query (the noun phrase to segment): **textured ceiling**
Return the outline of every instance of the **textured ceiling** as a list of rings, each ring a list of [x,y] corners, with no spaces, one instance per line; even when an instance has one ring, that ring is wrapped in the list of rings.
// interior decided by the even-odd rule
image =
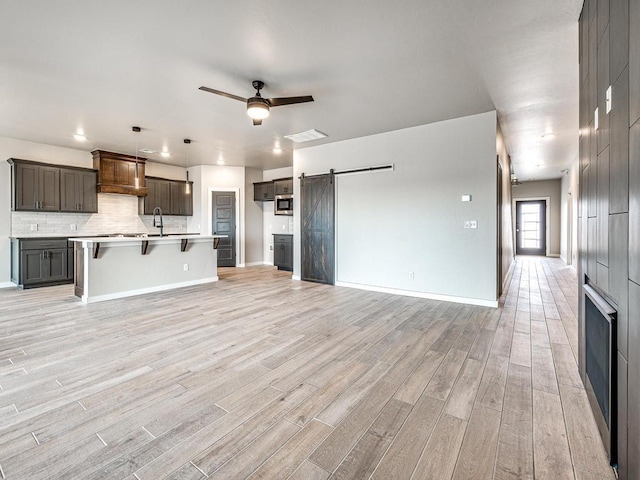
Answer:
[[[489,2],[440,0],[364,0],[308,2],[298,0],[252,1],[191,0],[186,2],[161,0],[113,1],[18,1],[0,0],[0,136],[88,150],[97,148],[133,154],[136,147],[171,151],[171,158],[147,155],[152,160],[181,165],[212,164],[222,160],[228,165],[274,168],[291,165],[293,144],[282,136],[314,128],[330,135],[309,145],[348,139],[496,109],[519,179],[560,177],[560,170],[577,158],[578,130],[577,22],[581,0],[540,0],[535,2],[499,0]],[[314,95],[314,103],[272,108],[272,115],[259,127],[253,127],[242,103],[197,90],[201,84],[245,97],[251,96],[253,79],[265,81],[264,97]],[[71,136],[81,128],[89,139],[80,144]],[[284,151],[278,156],[271,151],[278,142]],[[131,125],[140,125],[144,131],[133,135]],[[181,139],[194,139],[188,150]],[[547,131],[556,134],[552,139],[541,138]]]

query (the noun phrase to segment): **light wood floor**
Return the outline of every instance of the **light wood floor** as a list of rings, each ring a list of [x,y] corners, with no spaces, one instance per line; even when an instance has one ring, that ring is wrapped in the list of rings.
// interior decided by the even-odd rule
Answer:
[[[501,309],[484,308],[291,281],[287,275],[267,267],[221,270],[218,284],[84,306],[72,295],[72,286],[0,291],[0,476],[10,479],[70,478],[145,479],[327,479],[371,478],[382,479],[613,479],[577,370],[576,278],[558,259],[519,258]]]

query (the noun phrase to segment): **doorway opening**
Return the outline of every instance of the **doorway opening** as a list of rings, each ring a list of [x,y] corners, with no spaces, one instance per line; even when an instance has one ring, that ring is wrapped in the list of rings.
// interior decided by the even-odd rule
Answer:
[[[516,254],[521,255],[546,255],[546,200],[516,200]]]
[[[236,267],[236,197],[235,192],[212,191],[212,233],[215,235],[227,235],[226,239],[221,237],[217,250],[218,259],[216,264],[220,267]]]

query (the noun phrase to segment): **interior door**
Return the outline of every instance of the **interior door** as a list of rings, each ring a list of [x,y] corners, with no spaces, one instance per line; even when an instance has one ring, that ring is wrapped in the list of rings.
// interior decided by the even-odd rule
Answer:
[[[330,284],[334,284],[335,247],[334,196],[334,174],[328,174],[301,178],[301,279],[309,281]]]
[[[516,201],[516,254],[521,255],[546,255],[546,200],[528,200],[526,201]]]
[[[212,199],[213,211],[212,215],[213,235],[228,235],[220,240],[217,251],[218,255],[217,265],[225,267],[236,267],[236,223],[235,200],[235,192],[212,192]]]

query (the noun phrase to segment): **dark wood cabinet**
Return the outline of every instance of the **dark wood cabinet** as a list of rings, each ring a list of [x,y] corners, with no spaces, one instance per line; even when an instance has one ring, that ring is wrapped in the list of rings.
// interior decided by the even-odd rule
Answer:
[[[64,168],[60,170],[60,211],[68,212],[97,213],[98,209],[97,200],[97,171],[93,170],[70,169]]]
[[[129,194],[141,197],[146,196],[148,192],[145,177],[145,170],[146,158],[138,157],[111,152],[97,150],[92,152],[94,165],[94,168],[99,171],[97,189],[98,193],[106,193]],[[136,168],[138,181],[136,186]]]
[[[191,181],[189,184],[189,189],[187,194],[186,184],[185,182],[177,181],[170,181],[170,214],[175,215],[190,216],[193,214],[192,207],[192,193],[191,195],[192,188]]]
[[[69,246],[66,238],[47,238],[19,239],[12,239],[12,281],[22,288],[27,288],[68,283],[73,282],[73,258],[69,259]]]
[[[26,161],[15,159],[8,160],[12,167],[12,210],[35,211],[60,211],[60,189],[59,184],[60,172],[59,168],[35,162]]]
[[[95,170],[72,167],[61,167],[27,160],[15,159],[8,160],[12,167],[12,209],[18,211],[82,212],[91,213],[97,213],[97,174]]]
[[[289,195],[293,194],[293,178],[285,178],[279,179],[273,181],[274,185],[275,195]]]
[[[186,183],[182,181],[171,180],[153,177],[147,177],[147,182],[148,194],[142,201],[140,213],[147,215],[151,215],[156,207],[160,207],[162,211],[163,215],[170,215],[193,216],[193,198],[192,194],[193,186],[192,182],[189,182],[189,193],[186,192]]]
[[[293,271],[293,235],[287,234],[274,234],[274,265],[280,270]]]
[[[274,184],[271,180],[267,182],[262,182],[254,183],[254,201],[274,201]]]

